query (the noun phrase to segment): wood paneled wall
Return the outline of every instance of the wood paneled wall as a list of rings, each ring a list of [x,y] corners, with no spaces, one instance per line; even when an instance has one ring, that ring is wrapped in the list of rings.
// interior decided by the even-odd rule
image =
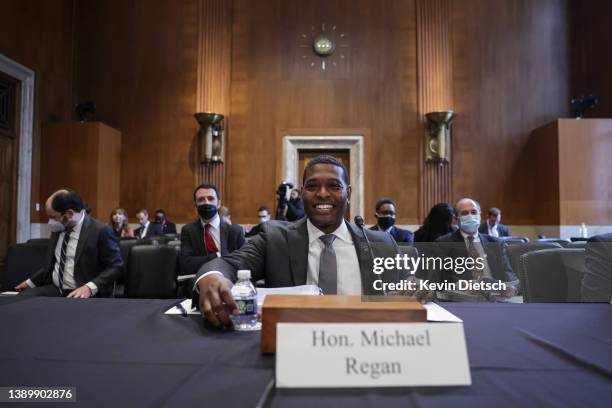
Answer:
[[[531,211],[532,198],[539,187],[533,180],[534,170],[527,147],[529,136],[533,130],[559,117],[567,117],[570,83],[567,2],[554,0],[462,0],[453,2],[453,74],[455,109],[457,117],[454,123],[454,137],[453,190],[455,198],[466,196],[479,200],[483,208],[494,206],[502,208],[504,223],[525,225],[540,224]]]
[[[194,152],[198,125],[192,114],[196,111],[198,42],[198,1],[140,1],[107,0],[78,2],[75,92],[75,101],[94,100],[97,107],[97,119],[121,131],[123,138],[121,156],[121,206],[125,207],[133,222],[137,208],[146,207],[150,212],[164,207],[170,220],[183,223],[196,217],[192,196],[197,165]]]
[[[399,223],[416,223],[418,218],[419,156],[416,81],[415,1],[395,0],[376,2],[366,0],[306,1],[261,0],[257,2],[238,0],[234,2],[234,22],[233,26],[230,143],[231,163],[228,170],[229,194],[233,219],[239,222],[253,220],[260,205],[274,206],[275,190],[280,181],[275,176],[274,163],[283,160],[275,154],[277,141],[274,136],[277,129],[300,128],[368,128],[370,136],[364,141],[366,154],[365,171],[365,204],[367,221],[372,223],[375,201],[384,195],[398,201]],[[326,30],[338,37],[339,48],[323,70],[321,59],[314,57],[309,41],[314,34],[323,30],[323,23]]]
[[[39,164],[41,156],[40,145],[41,124],[50,121],[67,121],[73,118],[72,112],[73,40],[73,22],[74,4],[73,0],[3,0],[0,9],[0,53],[17,62],[35,71],[35,101],[33,135],[32,181],[32,197],[31,216],[32,222],[37,222],[39,215],[35,209],[35,203],[39,203],[43,206],[47,197],[40,197],[40,175]],[[41,213],[45,223],[44,210],[41,206]]]

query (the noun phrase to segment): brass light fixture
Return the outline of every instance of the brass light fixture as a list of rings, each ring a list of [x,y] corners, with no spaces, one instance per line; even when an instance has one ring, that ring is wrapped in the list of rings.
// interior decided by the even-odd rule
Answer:
[[[224,159],[224,127],[223,125],[224,115],[218,113],[206,112],[202,112],[194,115],[200,126],[199,135],[199,158],[201,163],[222,163]]]
[[[430,112],[425,115],[428,122],[428,131],[425,136],[425,161],[442,164],[450,162],[451,146],[451,124],[456,115],[453,111],[442,111],[440,112]]]

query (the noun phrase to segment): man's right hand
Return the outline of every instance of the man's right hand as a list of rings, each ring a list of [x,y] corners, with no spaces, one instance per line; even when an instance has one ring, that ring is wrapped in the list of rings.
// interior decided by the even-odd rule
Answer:
[[[230,314],[238,314],[238,308],[231,294],[232,282],[220,274],[214,273],[203,278],[198,282],[199,298],[199,303],[201,314],[209,323],[215,327],[232,327],[232,323],[230,319]]]
[[[28,281],[24,281],[18,285],[14,288],[16,291],[21,292],[30,288],[30,287],[26,282]]]

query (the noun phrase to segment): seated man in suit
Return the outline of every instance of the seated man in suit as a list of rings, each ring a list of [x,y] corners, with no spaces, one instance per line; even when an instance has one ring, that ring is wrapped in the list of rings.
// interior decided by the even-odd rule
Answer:
[[[197,274],[196,289],[199,293],[199,302],[201,313],[213,326],[230,325],[229,313],[239,313],[231,292],[232,282],[236,281],[237,269],[250,269],[253,280],[264,279],[266,287],[283,287],[310,284],[318,285],[324,294],[369,295],[382,294],[374,289],[373,281],[379,279],[396,282],[403,278],[397,270],[388,270],[380,276],[373,274],[373,257],[395,257],[399,248],[389,235],[375,231],[363,230],[342,219],[349,203],[351,192],[347,171],[338,159],[328,156],[320,156],[308,162],[304,170],[302,192],[306,218],[293,223],[270,221],[263,224],[261,233],[255,236],[241,249],[204,265]],[[368,236],[372,247],[371,251],[364,235]]]
[[[149,222],[149,215],[147,209],[139,209],[136,214],[138,221],[141,226],[135,230],[134,234],[136,238],[140,239],[144,239],[144,238],[163,235],[159,224]]]
[[[413,232],[394,226],[396,219],[396,206],[394,201],[388,198],[384,198],[379,200],[375,208],[376,212],[375,215],[377,219],[377,224],[370,228],[372,230],[377,230],[389,233],[394,238],[396,242],[404,242],[409,243],[413,242]]]
[[[49,219],[49,227],[52,233],[44,267],[37,271],[27,280],[18,285],[15,289],[25,295],[38,296],[64,296],[72,298],[88,298],[95,295],[108,296],[112,294],[115,280],[121,275],[123,263],[117,238],[110,227],[86,214],[84,203],[75,191],[59,190],[50,196],[45,205],[45,209]]]
[[[265,206],[261,206],[258,210],[258,216],[260,223],[254,226],[246,233],[246,237],[251,237],[256,235],[260,233],[262,228],[263,224],[271,220],[271,213],[269,209]]]
[[[582,280],[581,291],[581,300],[584,302],[612,302],[612,233],[600,235],[591,237],[586,244],[585,255],[585,263],[586,269]]]
[[[221,202],[218,192],[217,187],[211,184],[202,184],[195,189],[193,197],[195,206],[199,215],[198,219],[191,223],[184,226],[181,231],[181,247],[180,254],[182,275],[195,275],[202,265],[211,260],[230,253],[242,247],[245,241],[243,229],[238,225],[231,225],[222,220],[218,213]]]
[[[508,227],[500,223],[501,219],[501,210],[494,207],[489,209],[487,220],[480,225],[479,229],[479,233],[488,235],[494,237],[506,237],[510,236],[510,232]]]
[[[168,234],[176,234],[177,232],[175,224],[167,220],[165,211],[162,209],[158,209],[155,213],[155,222],[159,227],[161,235]]]
[[[518,279],[511,268],[507,252],[507,244],[497,238],[488,235],[477,233],[481,218],[480,206],[478,202],[469,198],[463,198],[456,203],[455,211],[459,226],[458,230],[440,237],[435,241],[438,256],[443,259],[447,258],[458,259],[458,258],[480,260],[483,267],[445,269],[437,270],[435,280],[439,282],[457,282],[461,280],[490,281],[501,281],[506,283],[508,289],[503,295],[507,297],[514,296],[518,289]]]

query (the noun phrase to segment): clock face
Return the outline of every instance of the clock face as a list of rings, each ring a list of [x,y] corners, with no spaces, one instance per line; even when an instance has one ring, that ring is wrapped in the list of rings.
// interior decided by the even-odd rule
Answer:
[[[334,41],[329,38],[322,35],[315,38],[313,44],[313,48],[316,54],[323,57],[331,55],[335,49],[335,45]]]

